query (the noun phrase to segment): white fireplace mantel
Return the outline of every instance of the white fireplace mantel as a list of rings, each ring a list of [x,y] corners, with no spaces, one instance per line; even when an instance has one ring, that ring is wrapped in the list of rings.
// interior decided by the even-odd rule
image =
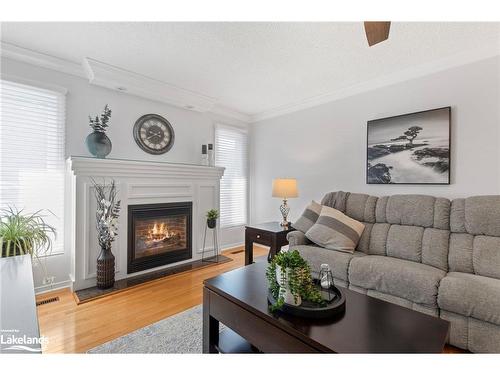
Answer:
[[[71,274],[74,290],[95,286],[96,268],[96,259],[100,250],[97,242],[95,226],[95,201],[92,180],[99,182],[115,180],[118,190],[118,196],[121,201],[122,209],[119,220],[119,232],[112,249],[115,256],[115,276],[117,280],[130,276],[127,272],[127,227],[128,205],[141,204],[191,201],[193,205],[192,238],[193,257],[189,261],[201,258],[201,251],[206,211],[212,208],[219,209],[219,200],[220,180],[224,172],[224,168],[175,163],[112,159],[99,159],[87,157],[69,157],[67,161],[67,169],[66,218],[70,219],[66,229],[68,245],[71,249],[72,259]],[[156,268],[152,270],[167,268],[184,262],[180,262]],[[133,273],[137,275],[150,270]]]

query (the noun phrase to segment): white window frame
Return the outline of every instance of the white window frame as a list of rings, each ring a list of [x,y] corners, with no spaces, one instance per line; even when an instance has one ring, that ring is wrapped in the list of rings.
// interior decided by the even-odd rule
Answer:
[[[226,167],[223,165],[219,165],[217,162],[217,153],[219,152],[217,142],[217,133],[218,129],[224,129],[232,131],[239,132],[245,136],[246,140],[246,152],[245,156],[246,160],[245,166],[246,172],[245,200],[246,210],[244,221],[240,223],[231,224],[227,225],[223,225],[221,220],[220,228],[223,229],[237,228],[248,224],[249,220],[250,210],[249,203],[249,199],[250,191],[249,193],[250,183],[250,168],[249,155],[250,149],[248,129],[237,126],[230,125],[218,123],[214,125],[214,136],[215,154],[216,166]],[[219,200],[221,204],[222,201],[222,194],[220,191],[219,196]],[[227,174],[225,173],[221,180],[221,187],[222,187],[224,176]]]
[[[33,80],[9,74],[2,74],[0,77],[0,86],[2,85],[2,81],[7,81],[16,84],[31,86],[36,89],[51,91],[53,93],[58,95],[61,100],[60,105],[60,118],[62,129],[62,162],[61,169],[63,174],[62,187],[62,208],[61,217],[57,217],[59,222],[57,226],[57,242],[59,242],[59,249],[56,250],[52,249],[52,251],[46,254],[40,255],[40,257],[48,257],[66,254],[65,248],[66,246],[66,234],[67,226],[65,221],[66,207],[66,167],[65,162],[66,152],[65,148],[66,144],[65,134],[66,130],[66,101],[67,89],[61,86]],[[2,121],[2,116],[0,116],[0,121]],[[0,115],[2,112],[0,107],[0,109]],[[16,207],[21,209],[24,207]]]

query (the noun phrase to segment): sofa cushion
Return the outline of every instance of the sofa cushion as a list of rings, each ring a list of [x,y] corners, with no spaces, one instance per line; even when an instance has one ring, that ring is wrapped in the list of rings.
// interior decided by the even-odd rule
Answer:
[[[383,223],[427,227],[431,227],[439,229],[449,229],[450,200],[443,198],[438,198],[427,195],[422,195],[409,194],[405,195],[394,195],[387,197],[378,198],[376,209],[376,222]]]
[[[424,231],[424,227],[401,225],[391,225],[387,236],[386,253],[389,256],[402,259],[410,260],[416,262],[421,262],[422,254],[422,243]]]
[[[374,224],[370,234],[369,255],[387,255],[387,249],[386,249],[388,233],[391,225],[386,223],[378,223]]]
[[[312,244],[311,243],[311,241],[307,238],[303,232],[296,230],[292,231],[287,234],[287,239],[289,243],[289,246],[304,245]]]
[[[341,212],[333,208],[327,206],[323,206],[319,217],[316,222],[306,233],[307,238],[319,246],[334,250],[350,252],[354,252],[364,229],[364,224],[347,216]]]
[[[438,288],[440,281],[447,273],[434,267],[410,261],[383,256],[370,255],[363,257],[353,258],[349,267],[349,283],[355,286],[370,290],[375,290],[384,293],[403,298],[413,302],[431,307],[437,307],[437,300]]]
[[[315,224],[318,218],[322,208],[322,206],[318,203],[313,200],[305,209],[301,216],[293,223],[293,228],[302,232],[305,233]]]
[[[482,276],[456,272],[451,272],[442,280],[439,288],[438,303],[440,309],[485,321],[495,324],[500,325],[500,280]]]
[[[315,246],[305,245],[297,246],[290,247],[290,250],[297,250],[300,254],[309,264],[313,272],[317,273],[320,269],[320,265],[324,263],[329,264],[334,278],[347,282],[348,280],[348,269],[351,259],[365,256],[363,252],[356,251],[352,253],[341,252],[327,249]]]
[[[375,222],[375,207],[377,199],[375,197],[364,194],[350,193],[347,199],[346,203],[346,207],[345,214],[348,216],[360,221],[364,221],[372,223]]]
[[[500,237],[500,195],[475,196],[464,199],[462,198],[453,200],[452,204],[450,222],[452,232],[461,233],[465,232],[474,235],[483,235]]]
[[[474,237],[472,257],[474,273],[478,275],[500,279],[500,237],[486,236],[479,235]]]
[[[376,197],[365,194],[337,191],[339,192],[331,192],[326,194],[322,199],[321,204],[334,208],[342,212],[348,216],[362,222],[369,223],[375,223],[375,211],[378,198]]]
[[[500,279],[500,237],[476,235],[476,236],[466,233],[451,233],[449,251],[449,270],[453,272],[459,272],[470,273]]]
[[[473,250],[474,236],[466,233],[451,233],[449,243],[449,254],[448,258],[449,266],[449,271],[454,272],[459,272],[474,273],[472,256]]]
[[[435,197],[424,195],[394,195],[389,197],[386,208],[386,218],[388,223],[393,224],[409,225],[425,227],[432,227],[434,219],[434,209]]]
[[[455,199],[451,202],[450,219],[450,230],[455,233],[466,233],[465,222],[465,198],[459,198]]]
[[[465,199],[465,227],[468,233],[478,235],[484,235],[500,237],[500,195],[494,196],[476,196]]]
[[[441,229],[429,228],[425,228],[422,243],[422,252],[421,263],[433,266],[448,272],[448,255],[450,231]]]

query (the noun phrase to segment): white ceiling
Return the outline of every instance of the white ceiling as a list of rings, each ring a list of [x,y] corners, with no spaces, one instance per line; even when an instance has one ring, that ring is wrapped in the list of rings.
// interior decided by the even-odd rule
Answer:
[[[389,74],[452,56],[465,51],[500,43],[500,23],[392,23],[389,40],[369,48],[367,44],[362,22],[342,23],[147,23],[140,22],[111,23],[2,23],[1,32],[2,41],[77,63],[88,57],[217,99],[219,103],[246,114],[256,115],[365,82]]]

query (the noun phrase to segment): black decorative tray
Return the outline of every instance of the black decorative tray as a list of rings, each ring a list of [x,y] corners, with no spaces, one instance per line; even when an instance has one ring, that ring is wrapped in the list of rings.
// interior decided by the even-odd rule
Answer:
[[[307,318],[321,319],[334,317],[344,312],[345,310],[345,297],[341,291],[335,286],[331,286],[329,291],[333,298],[329,301],[325,307],[321,307],[314,303],[304,300],[300,306],[296,306],[285,303],[279,310],[284,313],[300,317]],[[276,300],[270,291],[268,294],[268,301],[274,305]],[[328,290],[322,288],[317,285],[317,286],[322,294],[328,293]]]

